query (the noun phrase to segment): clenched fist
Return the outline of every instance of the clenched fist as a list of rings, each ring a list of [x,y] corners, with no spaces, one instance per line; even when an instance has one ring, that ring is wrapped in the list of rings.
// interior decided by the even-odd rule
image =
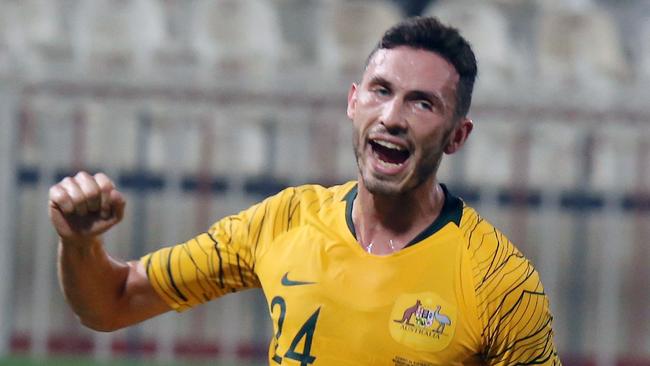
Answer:
[[[115,189],[113,182],[103,173],[98,173],[93,176],[83,171],[72,177],[67,177],[49,189],[49,215],[55,229],[63,241],[85,241],[97,237],[121,221],[124,213],[125,203],[123,195]]]

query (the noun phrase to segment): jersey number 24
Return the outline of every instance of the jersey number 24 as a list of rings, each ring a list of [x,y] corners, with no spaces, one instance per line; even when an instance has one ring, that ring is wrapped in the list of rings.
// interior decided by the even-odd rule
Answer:
[[[283,357],[277,355],[277,350],[279,343],[279,339],[282,334],[282,330],[287,308],[284,298],[277,296],[272,299],[270,306],[271,313],[273,313],[275,308],[278,307],[280,312],[277,325],[277,331],[274,336],[275,340],[275,348],[272,360],[278,364],[281,364],[283,358],[291,359],[300,362],[300,366],[306,366],[313,363],[317,357],[310,354],[314,332],[320,311],[320,307],[307,319],[294,337],[288,349]],[[301,352],[296,349],[302,338],[305,338],[303,348]]]

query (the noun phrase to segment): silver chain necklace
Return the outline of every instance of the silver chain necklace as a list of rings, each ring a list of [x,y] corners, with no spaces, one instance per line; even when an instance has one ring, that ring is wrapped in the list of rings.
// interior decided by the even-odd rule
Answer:
[[[374,243],[372,242],[367,245],[366,250],[368,253],[373,254],[373,247]],[[396,250],[392,239],[389,239],[388,247],[390,248],[392,252],[395,252]]]

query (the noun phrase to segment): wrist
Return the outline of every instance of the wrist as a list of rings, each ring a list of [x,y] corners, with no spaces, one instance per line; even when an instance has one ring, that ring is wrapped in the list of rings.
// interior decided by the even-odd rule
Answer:
[[[102,242],[101,238],[97,236],[98,237],[74,238],[59,238],[60,248],[65,251],[72,251],[76,252],[80,254],[89,254],[94,252],[102,246]]]

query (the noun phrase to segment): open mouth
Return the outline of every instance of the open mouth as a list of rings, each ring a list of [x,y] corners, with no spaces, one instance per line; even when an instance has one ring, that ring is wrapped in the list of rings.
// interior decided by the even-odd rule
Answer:
[[[387,141],[379,140],[370,140],[370,144],[375,155],[380,161],[388,165],[395,166],[399,166],[403,164],[410,156],[410,152],[405,148]]]

